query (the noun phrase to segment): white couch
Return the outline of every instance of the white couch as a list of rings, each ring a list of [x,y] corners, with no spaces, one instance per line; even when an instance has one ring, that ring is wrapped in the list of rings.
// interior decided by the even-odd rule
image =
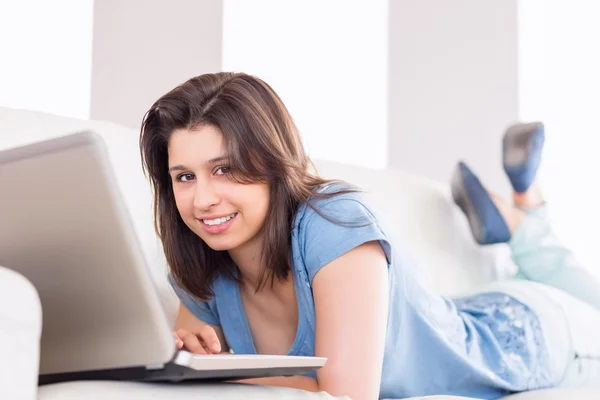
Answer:
[[[471,238],[466,221],[451,201],[447,184],[428,181],[393,169],[377,170],[322,161],[315,161],[319,172],[328,177],[345,179],[365,189],[376,205],[383,210],[388,219],[387,223],[420,265],[425,282],[442,294],[449,295],[463,293],[482,283],[510,274],[513,269],[506,250],[502,246],[483,248],[476,246]],[[23,277],[0,267],[0,384],[0,399],[33,399],[37,395],[39,399],[151,399],[260,398],[331,398],[324,393],[315,395],[296,390],[231,384],[196,384],[168,385],[125,382],[74,382],[36,387],[41,320],[39,300],[34,289]],[[0,150],[82,130],[91,129],[102,135],[108,146],[113,167],[118,171],[116,175],[152,273],[170,318],[174,319],[177,300],[165,280],[165,262],[153,229],[150,187],[142,173],[138,148],[138,132],[108,122],[76,120],[37,112],[0,108]],[[531,392],[518,395],[520,399],[600,398],[600,392],[596,391],[554,389],[549,391]],[[430,398],[451,398],[445,396]]]

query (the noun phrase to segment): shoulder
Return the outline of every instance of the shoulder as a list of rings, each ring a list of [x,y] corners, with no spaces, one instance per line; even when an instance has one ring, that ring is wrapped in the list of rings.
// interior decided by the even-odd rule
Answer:
[[[364,193],[357,188],[345,182],[334,182],[329,184],[323,185],[314,190],[315,194],[299,207],[296,217],[294,228],[302,230],[309,225],[329,222],[328,219],[332,219],[343,224],[377,223],[377,219],[372,207],[366,199]]]
[[[318,193],[331,195],[326,197],[316,195],[300,206],[297,214],[292,236],[293,246],[298,253],[311,280],[320,268],[356,247],[368,242],[377,241],[381,244],[385,252],[389,264],[391,264],[392,252],[390,243],[380,224],[372,207],[367,201],[363,193],[345,183],[337,182],[317,189]],[[351,192],[343,192],[347,189],[355,189]]]

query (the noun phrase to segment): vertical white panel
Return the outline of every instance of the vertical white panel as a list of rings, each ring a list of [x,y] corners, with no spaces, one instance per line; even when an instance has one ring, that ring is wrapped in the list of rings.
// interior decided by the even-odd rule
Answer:
[[[92,44],[93,0],[0,0],[0,106],[27,109],[48,112],[71,117],[88,118],[90,105]]]
[[[519,70],[520,78],[520,116],[526,120],[542,120],[546,125],[547,139],[540,179],[550,207],[557,233],[576,253],[579,259],[596,272],[600,273],[600,256],[597,251],[600,221],[598,175],[600,171],[600,129],[597,118],[600,107],[600,54],[599,48],[600,26],[597,22],[600,18],[600,3],[592,0],[575,0],[567,2],[556,0],[521,0],[519,4],[520,54]]]
[[[390,2],[390,165],[423,176],[444,182],[448,181],[458,161],[463,160],[473,169],[488,187],[504,196],[510,194],[509,185],[501,166],[501,137],[507,126],[516,120],[518,111],[517,52],[517,0],[488,1],[472,0],[401,0]]]
[[[96,0],[94,7],[94,29],[91,110],[91,118],[111,121],[138,130],[144,114],[157,99],[180,83],[200,74],[219,71],[221,67],[222,4],[220,0],[180,0],[158,1],[136,0]]]
[[[388,2],[384,0],[351,2],[341,0],[284,2],[275,0],[224,0],[223,69],[250,73],[263,79],[275,89],[288,107],[302,135],[306,147],[312,157],[374,167],[384,167],[387,163],[387,24]]]

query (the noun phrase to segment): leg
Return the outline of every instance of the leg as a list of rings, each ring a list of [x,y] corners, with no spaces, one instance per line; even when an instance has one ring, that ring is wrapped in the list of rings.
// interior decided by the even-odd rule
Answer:
[[[485,189],[477,177],[463,164],[459,164],[452,183],[452,191],[456,202],[466,215],[470,224],[475,240],[481,244],[507,242],[512,250],[512,257],[519,270],[518,277],[539,282],[560,289],[600,309],[600,282],[579,264],[572,252],[560,243],[551,228],[549,220],[546,216],[546,208],[537,185],[532,185],[523,192],[514,194],[515,207]]]
[[[503,165],[514,191],[513,195],[514,207],[508,204],[487,190],[464,163],[460,163],[452,179],[452,194],[455,201],[467,217],[475,240],[481,244],[508,243],[512,251],[512,257],[519,270],[517,277],[539,282],[562,290],[600,309],[600,282],[579,264],[571,251],[561,244],[553,232],[547,217],[542,194],[536,182],[537,171],[540,165],[543,145],[545,140],[544,127],[542,123],[514,124],[506,132],[503,139]]]
[[[512,251],[512,257],[519,269],[517,276],[524,279],[540,282],[562,290],[548,295],[548,303],[558,303],[565,320],[571,343],[571,350],[560,386],[571,387],[591,386],[598,387],[600,383],[600,348],[594,334],[589,333],[600,331],[600,282],[579,264],[572,251],[563,246],[553,233],[541,192],[537,186],[522,194],[514,192],[513,199],[516,207],[528,213],[512,236],[509,245]],[[560,323],[546,334],[553,350],[561,347],[564,340],[560,339]],[[538,312],[547,308],[543,303],[538,306]],[[554,320],[557,315],[545,317]],[[550,312],[557,307],[550,307]]]
[[[453,179],[453,195],[456,202],[466,215],[476,240],[481,244],[508,242],[512,252],[512,257],[519,269],[516,277],[522,279],[492,283],[535,309],[540,320],[551,356],[553,370],[562,377],[562,386],[600,385],[600,345],[593,333],[600,331],[600,282],[580,265],[571,251],[561,244],[552,231],[542,196],[535,180],[540,161],[544,138],[543,124],[518,124],[509,128],[503,139],[503,162],[505,171],[513,187],[514,206],[509,205],[486,190],[470,171],[456,173]],[[476,235],[482,231],[486,235]]]
[[[600,310],[600,281],[582,266],[577,260],[572,251],[562,245],[554,233],[547,212],[547,208],[538,184],[534,184],[523,193],[513,192],[514,207],[522,211],[513,211],[505,207],[499,209],[508,215],[512,215],[519,220],[519,225],[513,230],[509,243],[513,260],[519,269],[517,277],[535,281],[560,289],[582,300]]]
[[[527,305],[538,316],[545,344],[549,356],[551,379],[559,386],[600,386],[600,342],[596,338],[595,332],[600,331],[600,313],[597,309],[565,292],[554,287],[527,280],[505,280],[491,283],[483,290],[506,293]]]
[[[572,387],[600,387],[600,345],[595,334],[600,328],[600,313],[597,308],[593,308],[589,303],[585,303],[561,290],[551,291],[551,287],[545,286],[549,297],[548,304],[559,304],[560,311],[555,315],[548,318],[562,320],[558,315],[562,315],[570,338],[571,350],[571,356],[567,361],[562,380],[559,386]],[[552,351],[556,348],[560,348],[561,343],[556,341],[556,332],[560,331],[560,327],[556,325],[552,332],[548,333]],[[544,304],[539,304],[538,309],[549,307]]]
[[[561,244],[552,230],[549,219],[545,217],[545,207],[541,207],[536,211],[524,217],[513,234],[509,243],[512,253],[512,257],[519,270],[520,276],[535,281],[560,289],[582,300],[600,310],[600,282],[578,262],[572,251]]]

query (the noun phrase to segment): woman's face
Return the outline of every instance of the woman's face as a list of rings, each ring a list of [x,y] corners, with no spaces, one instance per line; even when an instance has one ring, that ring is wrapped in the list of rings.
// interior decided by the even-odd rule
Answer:
[[[229,169],[227,162],[226,145],[221,131],[213,126],[208,125],[192,130],[182,129],[174,131],[168,142],[168,164],[177,208],[185,224],[210,247],[215,250],[234,250],[253,242],[263,225],[269,205],[269,194],[268,185],[263,183],[249,184],[236,183],[228,177]]]

